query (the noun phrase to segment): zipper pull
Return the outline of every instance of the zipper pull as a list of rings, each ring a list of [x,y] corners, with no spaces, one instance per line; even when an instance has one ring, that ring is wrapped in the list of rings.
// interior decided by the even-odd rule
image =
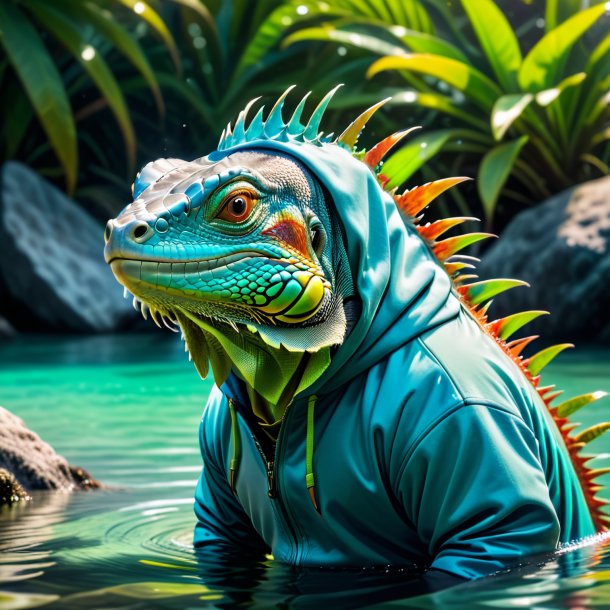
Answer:
[[[274,498],[276,494],[275,493],[274,469],[274,461],[268,461],[267,464],[268,489],[268,495],[270,498]]]

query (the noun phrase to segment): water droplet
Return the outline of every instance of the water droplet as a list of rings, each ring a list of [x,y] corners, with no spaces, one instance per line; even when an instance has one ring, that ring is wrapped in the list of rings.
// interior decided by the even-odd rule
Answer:
[[[200,36],[197,37],[193,39],[193,46],[197,49],[199,50],[204,48],[205,47],[207,43],[206,39]]]
[[[146,7],[144,3],[142,2],[136,2],[133,7],[133,11],[137,14],[141,14],[145,11]]]
[[[187,28],[187,30],[190,36],[193,37],[199,36],[201,33],[201,28],[199,24],[197,23],[190,23]]]
[[[296,10],[297,14],[302,15],[306,15],[309,11],[308,7],[304,5],[299,5]]]
[[[281,22],[283,24],[281,25],[288,26],[292,25],[293,21],[293,19],[292,18],[288,16],[285,16],[281,18]]]
[[[340,45],[337,49],[337,54],[341,56],[345,56],[347,54],[347,50],[345,47],[341,46]]]
[[[535,23],[536,27],[540,29],[543,29],[545,25],[545,19],[543,18],[538,18]]]
[[[82,49],[81,54],[81,58],[85,61],[89,61],[93,60],[96,54],[96,52],[94,48],[90,45],[87,45]]]

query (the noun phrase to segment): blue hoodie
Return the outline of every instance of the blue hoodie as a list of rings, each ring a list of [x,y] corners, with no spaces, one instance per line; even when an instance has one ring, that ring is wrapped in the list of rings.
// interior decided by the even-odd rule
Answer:
[[[336,145],[259,140],[214,153],[215,158],[248,148],[268,148],[292,156],[307,166],[330,193],[332,207],[342,224],[356,290],[362,302],[362,314],[318,381],[294,399],[283,420],[275,448],[266,447],[252,417],[244,388],[235,376],[212,392],[202,418],[200,440],[204,465],[196,493],[195,546],[217,550],[269,548],[277,560],[300,566],[353,567],[389,565],[431,567],[470,579],[489,574],[531,555],[553,551],[559,544],[595,533],[594,526],[566,447],[542,400],[520,370],[478,324],[458,298],[445,271],[414,228],[404,223],[391,196],[383,191],[368,168]],[[229,483],[229,470],[236,438],[241,439],[241,460],[234,494]],[[308,490],[315,475],[316,511]],[[230,403],[237,414],[232,421]]]

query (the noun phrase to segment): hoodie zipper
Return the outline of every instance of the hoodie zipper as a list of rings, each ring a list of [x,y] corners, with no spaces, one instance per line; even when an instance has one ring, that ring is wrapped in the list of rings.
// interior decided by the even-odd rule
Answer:
[[[274,444],[273,457],[272,461],[267,456],[253,429],[245,418],[242,418],[249,430],[252,438],[264,463],[267,475],[267,492],[268,496],[272,501],[272,505],[275,505],[277,513],[284,528],[291,539],[291,547],[295,558],[299,556],[298,541],[298,537],[292,524],[288,516],[288,512],[277,490],[277,474],[278,452],[279,443],[283,432],[285,419],[289,409],[287,408],[285,413],[281,420],[278,436]]]

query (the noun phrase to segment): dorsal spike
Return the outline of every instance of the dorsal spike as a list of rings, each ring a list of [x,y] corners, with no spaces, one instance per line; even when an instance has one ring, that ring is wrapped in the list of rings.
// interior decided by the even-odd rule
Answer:
[[[261,106],[252,120],[246,131],[246,140],[249,141],[259,138],[263,134],[264,128],[264,122],[263,118],[264,110],[264,106]]]
[[[467,177],[452,177],[438,180],[419,186],[413,188],[407,191],[395,198],[396,203],[403,212],[410,217],[415,217],[434,199],[453,186],[470,179]]]
[[[533,310],[531,311],[519,312],[494,321],[488,324],[488,330],[502,339],[506,340],[526,324],[543,315],[548,315],[548,312],[540,310]]]
[[[459,287],[458,290],[468,301],[472,305],[480,304],[501,293],[512,288],[520,286],[529,286],[529,284],[521,280],[500,278],[495,279],[485,280]]]
[[[392,98],[388,97],[370,107],[359,115],[341,134],[336,140],[336,143],[346,148],[351,151],[355,146],[362,131],[367,123],[376,111],[388,102]]]
[[[519,357],[521,353],[525,347],[535,340],[539,338],[539,335],[534,335],[516,340],[507,343],[507,347],[512,357],[515,358]]]
[[[479,219],[472,217],[453,217],[451,218],[443,219],[424,225],[417,226],[417,230],[422,237],[429,240],[434,240],[452,228],[461,224],[467,221],[478,221]]]
[[[399,142],[407,135],[413,131],[421,128],[419,125],[414,127],[397,132],[387,137],[377,144],[369,151],[364,156],[363,160],[366,165],[373,170],[377,167],[385,155]]]
[[[445,261],[444,265],[446,272],[451,276],[457,272],[466,269],[475,269],[474,265],[468,263],[460,262],[451,262]]]
[[[291,85],[286,90],[278,99],[272,108],[265,122],[264,128],[265,136],[272,137],[279,134],[286,126],[283,120],[282,113],[284,102],[289,93],[294,89],[296,85]]]
[[[342,85],[340,83],[325,95],[313,112],[304,130],[304,139],[310,141],[315,140],[318,135],[319,127],[324,113],[333,96]]]
[[[301,100],[295,109],[291,118],[288,123],[287,130],[288,134],[295,136],[300,135],[304,132],[305,127],[301,124],[300,120],[307,100],[311,93],[310,90]]]
[[[542,369],[546,366],[560,353],[566,349],[575,347],[573,346],[575,345],[566,343],[567,344],[560,344],[551,346],[542,350],[531,357],[525,363],[531,375],[535,376],[539,374]]]
[[[468,234],[451,237],[436,243],[433,247],[433,250],[439,260],[442,262],[464,248],[478,241],[492,237],[496,237],[495,235],[487,233],[470,233]]]
[[[246,125],[247,116],[250,109],[257,101],[261,99],[259,95],[259,97],[252,99],[239,114],[234,127],[233,138],[234,143],[240,143],[245,141]]]
[[[544,397],[544,401],[547,406],[550,406],[551,402],[556,398],[562,394],[563,394],[563,390],[559,390],[549,393]]]
[[[559,417],[566,418],[585,406],[602,398],[608,395],[608,393],[603,391],[596,391],[591,393],[581,395],[565,401],[560,404],[556,407],[556,412]]]
[[[597,438],[605,433],[610,430],[610,422],[603,422],[592,426],[586,429],[573,437],[574,442],[586,444]]]

